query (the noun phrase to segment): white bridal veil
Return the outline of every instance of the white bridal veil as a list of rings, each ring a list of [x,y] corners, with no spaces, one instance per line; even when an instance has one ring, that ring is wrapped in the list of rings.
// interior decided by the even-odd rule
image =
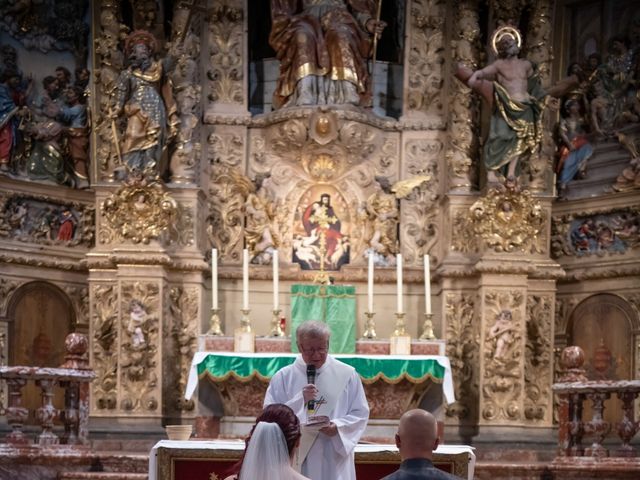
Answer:
[[[290,458],[284,434],[277,423],[259,422],[255,428],[248,445],[239,476],[240,480],[282,480],[295,478],[290,462]]]

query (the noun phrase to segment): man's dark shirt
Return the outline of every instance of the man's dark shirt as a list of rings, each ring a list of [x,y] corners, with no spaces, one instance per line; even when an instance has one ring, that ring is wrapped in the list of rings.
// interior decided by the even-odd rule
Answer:
[[[414,458],[402,461],[399,470],[385,477],[380,480],[460,480],[460,477],[455,476],[438,469],[433,464],[431,460],[424,458]]]

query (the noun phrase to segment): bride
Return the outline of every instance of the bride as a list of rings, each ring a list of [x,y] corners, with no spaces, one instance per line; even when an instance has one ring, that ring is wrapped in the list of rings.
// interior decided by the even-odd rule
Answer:
[[[296,471],[291,466],[291,461],[297,450],[301,437],[299,420],[291,408],[283,404],[271,404],[265,408],[258,418],[246,441],[246,446],[243,458],[233,467],[234,474],[224,480],[310,480]]]

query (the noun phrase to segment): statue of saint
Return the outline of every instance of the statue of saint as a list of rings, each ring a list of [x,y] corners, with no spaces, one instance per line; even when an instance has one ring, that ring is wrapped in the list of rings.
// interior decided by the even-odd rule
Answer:
[[[556,172],[558,176],[558,193],[560,197],[564,197],[567,185],[570,181],[577,177],[584,178],[586,175],[586,168],[587,160],[593,155],[593,148],[590,143],[587,135],[588,125],[587,121],[582,114],[580,101],[572,98],[565,102],[565,107],[566,113],[560,121],[559,130],[559,135],[562,142],[559,149],[559,157]]]
[[[125,114],[127,122],[121,149],[122,159],[130,171],[158,176],[163,174],[166,167],[165,149],[169,138],[173,136],[178,122],[176,108],[166,74],[169,69],[168,60],[158,61],[153,58],[156,48],[156,41],[150,33],[142,30],[136,30],[128,36],[125,43],[125,52],[129,61],[129,67],[122,71],[118,79],[116,93],[116,109],[111,114],[112,118],[117,119],[121,113]]]
[[[516,177],[519,172],[519,161],[528,159],[533,153],[538,152],[542,134],[541,114],[543,107],[543,97],[547,94],[541,87],[539,77],[534,65],[528,60],[519,58],[521,39],[519,31],[513,27],[505,26],[495,31],[492,37],[492,47],[498,58],[492,63],[484,68],[473,73],[467,81],[468,86],[474,90],[486,94],[487,86],[486,82],[492,82],[493,90],[493,110],[489,135],[484,147],[484,163],[489,173],[501,171],[507,178]]]
[[[274,109],[292,106],[330,104],[342,104],[365,105],[370,94],[367,61],[372,54],[372,35],[380,35],[387,23],[376,19],[376,2],[372,0],[271,0],[272,29],[269,38],[269,43],[273,47],[280,62],[280,72],[273,100]]]
[[[516,180],[521,168],[521,161],[526,161],[533,155],[539,152],[543,133],[542,114],[546,95],[558,98],[567,94],[584,80],[584,76],[578,72],[571,71],[569,75],[546,89],[542,88],[536,65],[528,60],[519,57],[522,42],[520,33],[516,28],[509,26],[502,26],[493,33],[491,41],[492,50],[498,58],[483,69],[473,72],[462,64],[457,65],[455,76],[484,98],[492,108],[492,114],[489,133],[484,146],[484,163],[487,170],[489,183],[496,183],[499,173],[512,183]]]

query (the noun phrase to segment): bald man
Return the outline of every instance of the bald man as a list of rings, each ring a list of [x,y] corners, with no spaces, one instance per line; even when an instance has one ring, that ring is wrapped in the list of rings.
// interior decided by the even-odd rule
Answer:
[[[435,467],[432,462],[433,451],[438,447],[437,422],[432,413],[419,409],[413,409],[402,415],[395,438],[396,445],[399,450],[402,461],[399,470],[383,478],[382,480],[462,480],[458,477],[447,473]]]

